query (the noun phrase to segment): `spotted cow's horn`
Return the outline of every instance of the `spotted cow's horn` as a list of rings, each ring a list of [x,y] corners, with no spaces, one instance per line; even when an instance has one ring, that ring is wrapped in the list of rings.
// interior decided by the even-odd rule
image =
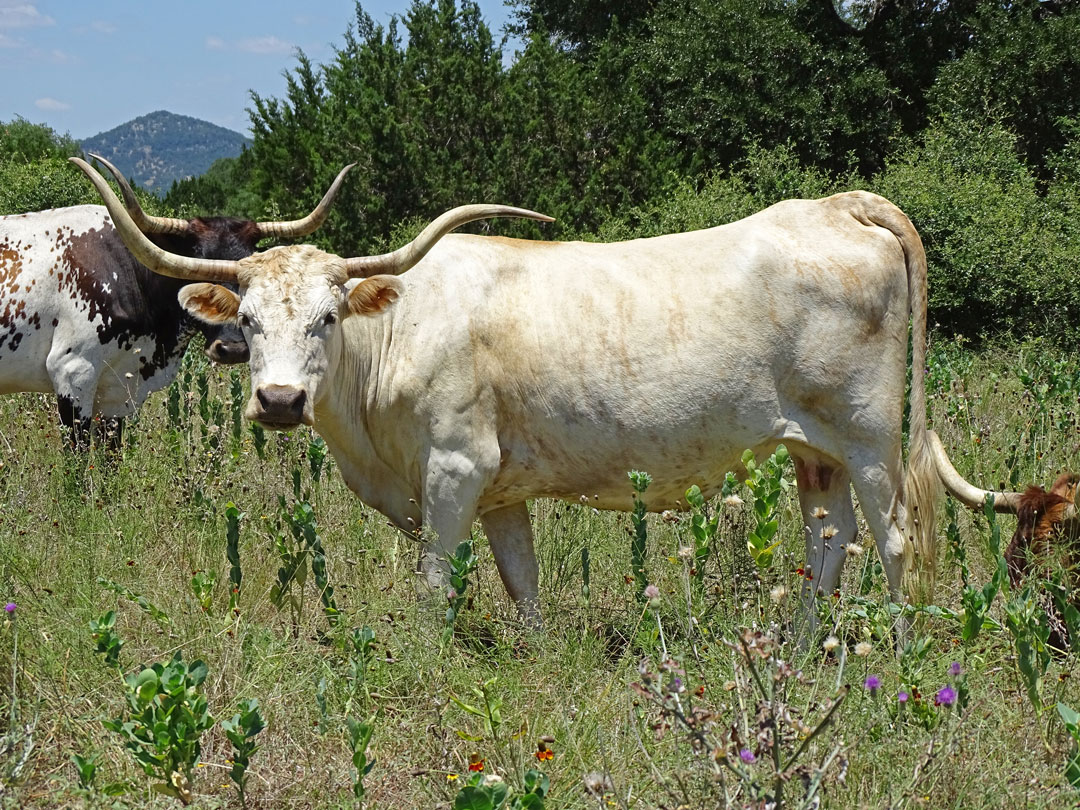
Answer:
[[[186,234],[190,226],[189,220],[176,218],[154,216],[146,214],[142,208],[128,182],[117,168],[102,156],[90,152],[89,157],[103,165],[111,172],[119,187],[127,210],[135,224],[145,233],[160,234]]]
[[[127,210],[101,175],[82,159],[73,156],[68,159],[83,171],[98,190],[118,232],[125,244],[139,262],[155,273],[189,281],[235,282],[240,263],[235,261],[193,258],[177,255],[164,250],[152,243],[134,221]]]

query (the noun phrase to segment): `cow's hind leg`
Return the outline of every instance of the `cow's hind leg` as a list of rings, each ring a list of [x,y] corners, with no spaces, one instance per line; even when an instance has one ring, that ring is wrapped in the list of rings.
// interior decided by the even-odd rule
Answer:
[[[793,451],[800,504],[803,519],[806,556],[801,597],[804,615],[808,623],[806,627],[807,638],[813,634],[817,624],[816,598],[820,596],[830,597],[838,588],[848,546],[856,541],[857,525],[851,497],[851,479],[843,466],[827,457],[807,451]]]
[[[912,546],[902,529],[905,524],[906,516],[902,500],[902,466],[898,457],[893,464],[879,460],[872,460],[853,468],[853,484],[864,516],[873,535],[887,580],[890,599],[902,606],[906,601],[903,589],[903,579],[912,555]],[[905,635],[908,622],[902,619],[897,623],[898,639],[902,643]]]
[[[485,513],[481,518],[502,581],[509,595],[515,602],[522,619],[527,623],[537,627],[541,625],[538,597],[538,565],[535,553],[532,529],[526,504],[522,502]]]

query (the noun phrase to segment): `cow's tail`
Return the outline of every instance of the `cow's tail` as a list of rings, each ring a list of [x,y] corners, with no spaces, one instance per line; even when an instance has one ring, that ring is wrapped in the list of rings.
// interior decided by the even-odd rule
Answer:
[[[907,525],[900,528],[906,536],[905,553],[906,588],[910,599],[916,603],[927,604],[933,602],[937,571],[936,509],[941,495],[941,485],[934,461],[927,422],[925,378],[927,343],[927,267],[925,251],[920,236],[907,216],[895,206],[882,200],[868,216],[873,222],[891,231],[899,241],[905,257],[911,325],[912,365],[909,405],[909,449],[904,492],[904,501]]]

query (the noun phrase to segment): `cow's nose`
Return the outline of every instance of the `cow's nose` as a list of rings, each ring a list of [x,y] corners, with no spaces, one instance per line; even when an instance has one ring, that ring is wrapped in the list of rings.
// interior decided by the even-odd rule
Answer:
[[[275,424],[288,425],[298,425],[302,421],[306,399],[306,390],[290,386],[271,384],[258,387],[256,394],[260,407],[259,421]]]
[[[208,353],[211,359],[221,364],[238,364],[248,362],[250,355],[248,346],[245,341],[224,341],[217,338],[211,345]]]

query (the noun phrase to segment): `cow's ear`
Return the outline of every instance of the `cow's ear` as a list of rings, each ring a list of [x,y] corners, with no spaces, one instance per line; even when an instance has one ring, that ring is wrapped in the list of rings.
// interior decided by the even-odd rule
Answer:
[[[350,313],[360,315],[376,315],[391,306],[404,290],[404,285],[398,277],[387,275],[377,275],[363,280],[352,289],[348,297],[348,307]]]
[[[182,307],[196,319],[211,324],[235,324],[240,303],[239,296],[223,286],[207,283],[196,283],[182,287],[178,294],[178,299]]]

